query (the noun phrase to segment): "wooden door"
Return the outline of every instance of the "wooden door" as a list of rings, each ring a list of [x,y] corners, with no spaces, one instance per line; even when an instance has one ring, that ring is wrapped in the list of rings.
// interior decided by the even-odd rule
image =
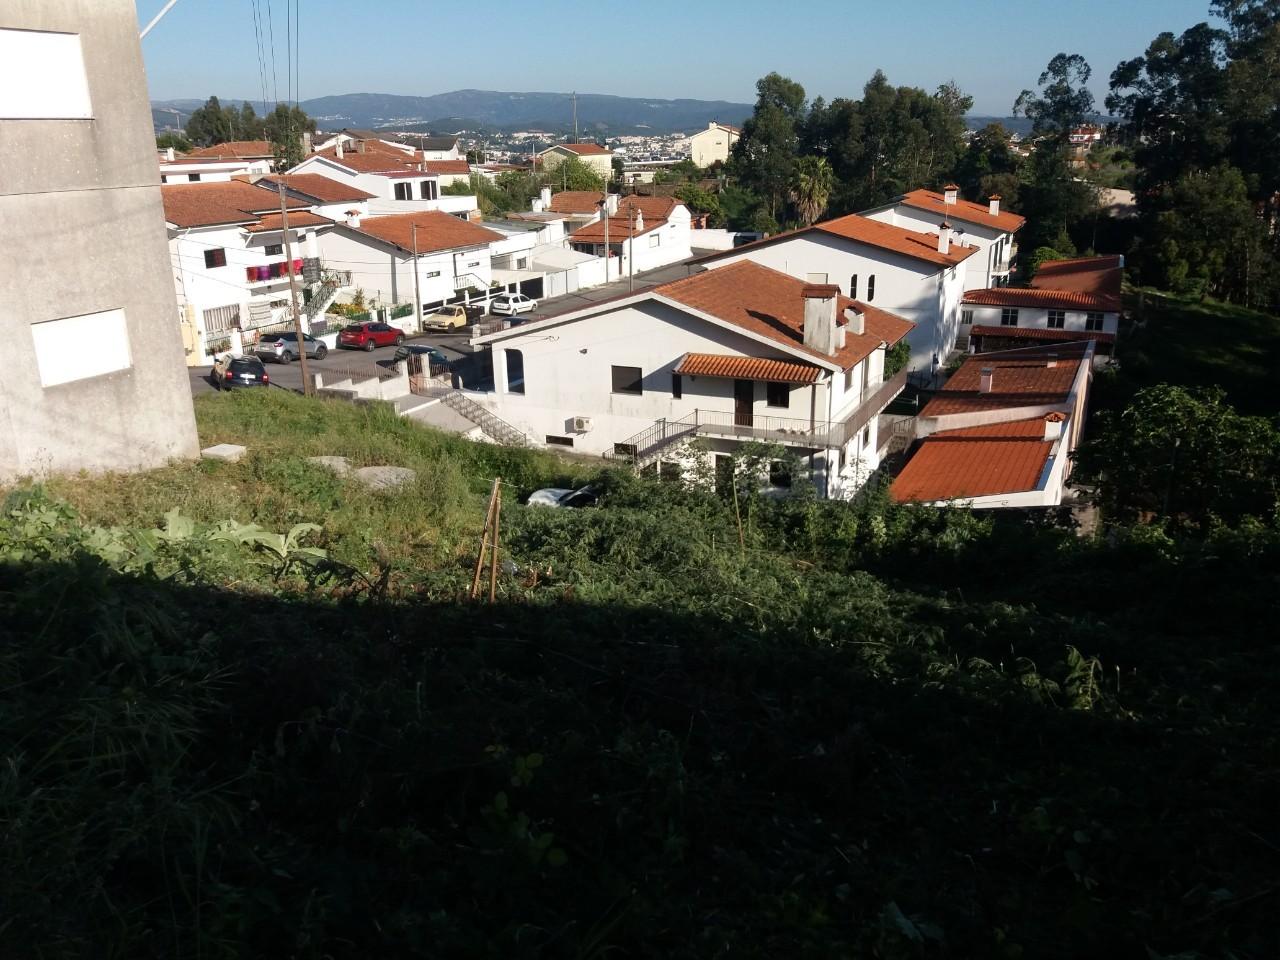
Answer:
[[[753,423],[754,381],[743,379],[735,379],[734,383],[735,417],[734,422],[736,426],[751,427]]]

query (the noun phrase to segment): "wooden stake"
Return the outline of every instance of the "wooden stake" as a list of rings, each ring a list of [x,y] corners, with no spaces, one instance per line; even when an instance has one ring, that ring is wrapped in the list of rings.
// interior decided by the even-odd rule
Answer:
[[[486,514],[485,522],[481,533],[478,554],[469,595],[472,600],[478,598],[485,553],[489,531],[495,519],[494,514],[500,487],[500,480],[496,478],[492,482],[491,495]]]
[[[489,600],[491,604],[495,602],[499,555],[500,527],[501,493],[499,488],[494,506],[492,531]]]

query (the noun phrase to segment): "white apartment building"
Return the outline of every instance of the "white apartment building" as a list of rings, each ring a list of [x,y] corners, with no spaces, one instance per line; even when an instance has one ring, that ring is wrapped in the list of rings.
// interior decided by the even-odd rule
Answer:
[[[689,139],[690,159],[700,167],[705,168],[716,162],[727,162],[734,144],[741,136],[740,128],[712,121],[706,129],[692,135]]]
[[[359,188],[371,195],[370,212],[374,215],[435,211],[467,216],[478,209],[475,195],[443,195],[442,189],[460,180],[469,181],[469,169],[463,160],[426,160],[410,148],[398,149],[381,141],[357,141],[357,150],[347,150],[341,142],[330,150],[312,154],[290,170],[290,174],[315,174]]]
[[[602,258],[608,256],[611,264],[610,273],[619,277],[627,276],[686,260],[691,256],[691,216],[687,208],[677,200],[667,197],[628,196],[617,198],[610,196],[608,204],[612,209],[616,201],[616,212],[605,220],[600,217],[575,231],[568,240],[573,250]]]

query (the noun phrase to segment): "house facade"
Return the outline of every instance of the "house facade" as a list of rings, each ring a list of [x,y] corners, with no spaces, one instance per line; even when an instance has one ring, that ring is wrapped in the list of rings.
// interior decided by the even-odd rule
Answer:
[[[884,378],[885,349],[909,333],[911,322],[843,296],[834,285],[811,285],[750,261],[709,271],[582,310],[477,337],[472,343],[490,357],[493,373],[492,390],[467,394],[538,443],[616,457],[643,467],[688,461],[687,442],[698,438],[714,459],[752,441],[780,444],[802,458],[821,496],[848,497],[878,465],[877,416],[905,384],[904,372]]]
[[[966,289],[975,289],[1000,286],[1008,284],[1016,253],[1015,236],[1025,223],[1025,218],[1003,209],[999,195],[992,195],[984,205],[960,199],[957,185],[949,184],[940,192],[919,189],[905,194],[892,202],[863,212],[862,216],[916,231],[927,232],[935,230],[940,222],[949,222],[952,227],[952,238],[964,244],[977,247],[979,252],[969,260],[966,271]]]
[[[450,160],[440,161],[424,160],[410,148],[399,149],[379,141],[357,141],[358,150],[347,150],[341,142],[329,150],[313,153],[288,172],[292,174],[315,174],[355,187],[371,195],[370,212],[375,215],[433,211],[469,216],[479,209],[474,195],[447,195],[442,193],[444,188],[460,180],[470,180],[465,161]]]
[[[696,262],[712,270],[749,260],[812,283],[836,283],[846,295],[910,320],[915,325],[906,339],[911,349],[910,369],[920,374],[931,374],[938,369],[955,346],[960,327],[960,303],[965,285],[967,262],[978,253],[977,248],[954,244],[946,227],[933,234],[910,230],[853,214],[709,255]]]
[[[0,330],[8,363],[0,390],[0,480],[62,472],[140,470],[198,454],[199,446],[167,260],[154,135],[139,44],[137,11],[127,0],[67,0],[57,3],[0,4],[0,137],[7,154],[0,192],[0,303]]]
[[[538,153],[536,157],[536,165],[549,172],[555,169],[568,158],[576,158],[599,176],[607,183],[613,176],[612,160],[613,154],[609,149],[593,143],[573,143],[569,144],[557,144]]]
[[[726,163],[735,142],[740,138],[741,130],[736,127],[711,121],[706,129],[690,136],[690,159],[700,167],[705,168],[717,162]]]
[[[616,276],[627,276],[686,260],[691,256],[691,215],[685,206],[672,198],[627,196],[620,198],[610,198],[610,207],[616,202],[616,213],[605,219],[599,218],[574,232],[569,239],[572,250],[611,260],[610,274],[616,261]]]

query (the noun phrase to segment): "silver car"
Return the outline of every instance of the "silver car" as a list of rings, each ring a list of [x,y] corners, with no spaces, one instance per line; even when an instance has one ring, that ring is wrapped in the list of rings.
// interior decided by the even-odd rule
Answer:
[[[285,332],[277,335],[267,337],[259,341],[254,350],[255,354],[261,358],[274,360],[286,364],[290,363],[301,354],[298,345],[297,334],[293,332]],[[322,359],[327,355],[328,349],[324,343],[308,334],[302,334],[307,358]]]

